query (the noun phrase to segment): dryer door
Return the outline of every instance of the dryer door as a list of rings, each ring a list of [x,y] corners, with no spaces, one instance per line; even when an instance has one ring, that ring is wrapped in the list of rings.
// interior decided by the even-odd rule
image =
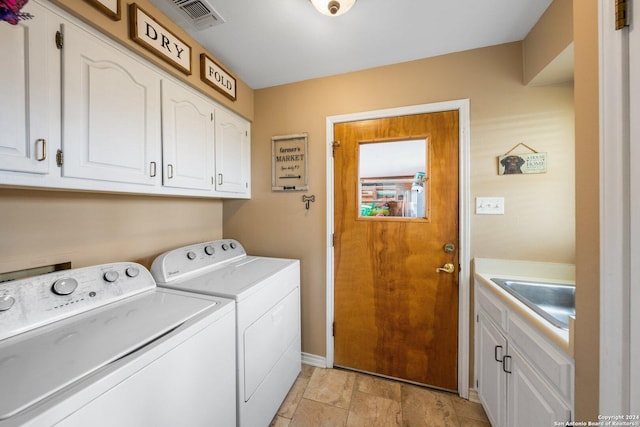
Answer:
[[[246,329],[244,333],[244,374],[245,387],[244,398],[245,402],[249,401],[255,392],[299,334],[299,288],[296,288]]]

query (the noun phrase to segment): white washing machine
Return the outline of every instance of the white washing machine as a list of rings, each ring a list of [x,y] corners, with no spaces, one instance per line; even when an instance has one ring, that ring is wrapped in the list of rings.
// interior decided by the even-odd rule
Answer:
[[[154,260],[150,270],[159,286],[233,299],[236,300],[238,423],[241,427],[267,427],[275,415],[301,370],[300,305],[300,264],[298,260],[252,256],[248,256],[239,242],[227,239],[197,244],[169,251]]]
[[[230,427],[236,425],[235,395],[235,306],[232,300],[158,288],[149,271],[136,263],[114,263],[61,271],[0,284],[0,426],[129,427],[152,426],[210,426]]]

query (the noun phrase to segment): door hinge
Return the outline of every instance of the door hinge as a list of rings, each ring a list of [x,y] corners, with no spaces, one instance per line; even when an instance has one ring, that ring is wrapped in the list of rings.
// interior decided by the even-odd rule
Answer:
[[[476,314],[476,323],[479,323],[479,316],[480,315]]]
[[[335,337],[335,322],[333,322],[332,325],[332,336]]]
[[[335,247],[336,243],[336,237],[334,232],[332,235],[332,247]]]
[[[341,146],[341,142],[339,141],[332,141],[332,155],[335,156],[335,150]]]
[[[480,388],[479,387],[479,382],[480,381],[476,380],[476,389]]]
[[[58,49],[62,49],[63,47],[64,37],[61,31],[56,31],[55,40],[56,46]]]
[[[629,26],[629,15],[628,11],[630,0],[615,0],[615,29],[619,30],[625,27]]]
[[[213,123],[214,119],[214,114],[212,111],[211,116],[211,120]]]
[[[56,163],[58,167],[62,167],[63,165],[63,151],[59,149],[58,149],[56,153]]]

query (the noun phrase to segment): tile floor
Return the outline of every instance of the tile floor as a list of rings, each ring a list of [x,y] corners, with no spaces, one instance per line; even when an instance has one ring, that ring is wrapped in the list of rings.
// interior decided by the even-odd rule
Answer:
[[[345,370],[317,368],[302,364],[302,371],[272,422],[270,427],[338,427],[342,426],[383,427],[399,426],[491,427],[480,404],[464,400],[453,394],[434,390]]]

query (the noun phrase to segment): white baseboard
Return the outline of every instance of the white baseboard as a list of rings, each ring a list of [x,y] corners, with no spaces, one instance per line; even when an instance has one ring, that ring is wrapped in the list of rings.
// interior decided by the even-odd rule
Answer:
[[[469,401],[477,403],[481,403],[479,399],[478,393],[476,389],[469,388]]]
[[[313,366],[322,368],[326,368],[327,366],[325,357],[315,355],[303,352],[302,355],[302,363]]]

